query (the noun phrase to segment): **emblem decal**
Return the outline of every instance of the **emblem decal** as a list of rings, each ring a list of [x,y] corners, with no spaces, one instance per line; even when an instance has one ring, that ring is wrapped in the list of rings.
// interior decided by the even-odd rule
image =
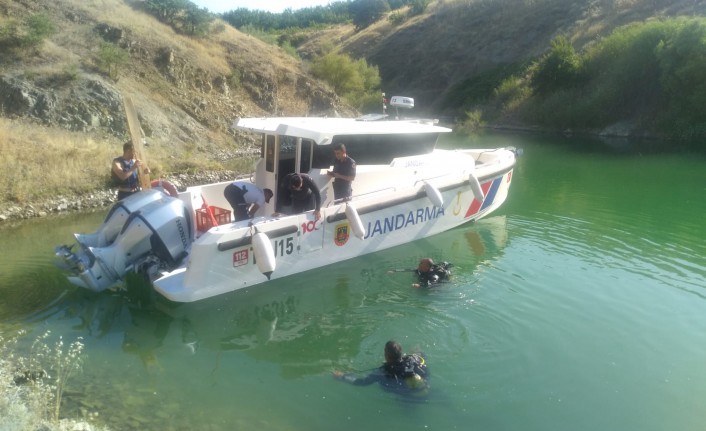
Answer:
[[[335,226],[335,236],[334,241],[337,246],[342,246],[346,244],[350,236],[351,228],[349,223],[345,222]]]

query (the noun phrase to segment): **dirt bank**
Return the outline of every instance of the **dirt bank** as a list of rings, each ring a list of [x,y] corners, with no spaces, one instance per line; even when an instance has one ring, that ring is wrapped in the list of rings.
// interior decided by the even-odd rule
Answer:
[[[0,203],[0,229],[24,220],[74,212],[86,212],[105,209],[112,205],[116,200],[117,191],[110,189],[104,189],[81,195],[69,196],[58,196],[40,201],[19,203]],[[169,175],[162,178],[173,183],[180,192],[190,186],[225,181],[236,178],[237,174],[232,171],[213,171],[194,174],[187,174]]]

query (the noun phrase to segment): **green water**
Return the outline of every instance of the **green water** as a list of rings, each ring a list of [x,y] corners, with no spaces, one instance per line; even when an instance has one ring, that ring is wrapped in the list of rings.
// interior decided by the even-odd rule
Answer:
[[[495,216],[438,236],[254,288],[192,304],[173,304],[163,300],[123,294],[94,294],[72,287],[53,266],[53,246],[70,241],[73,231],[93,231],[104,213],[48,219],[0,231],[0,329],[28,329],[27,344],[46,329],[68,341],[83,336],[87,354],[83,372],[69,381],[62,409],[68,416],[99,411],[98,421],[118,430],[329,430],[428,429],[445,430],[703,430],[701,407],[706,396],[706,222],[706,159],[698,156],[633,154],[606,150],[602,146],[574,140],[522,135],[491,135],[463,143],[475,147],[514,145],[524,150],[515,171],[508,201]],[[425,398],[406,399],[374,387],[354,387],[330,377],[333,369],[364,372],[381,364],[383,344],[389,339],[399,340],[407,351],[424,351],[431,369],[431,390]],[[453,282],[432,290],[412,290],[410,273],[388,273],[389,269],[411,267],[424,255],[455,263]]]

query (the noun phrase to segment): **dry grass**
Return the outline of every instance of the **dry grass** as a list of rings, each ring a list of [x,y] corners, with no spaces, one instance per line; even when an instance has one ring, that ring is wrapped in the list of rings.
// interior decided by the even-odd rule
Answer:
[[[48,193],[69,193],[86,192],[105,187],[109,178],[110,161],[121,152],[117,143],[112,144],[97,141],[83,134],[69,132],[59,129],[46,129],[32,124],[0,118],[0,163],[3,167],[3,174],[0,178],[0,190],[2,190],[2,200],[21,202],[42,198]]]
[[[148,137],[149,146],[146,154],[153,177],[172,172],[193,172],[239,166],[250,171],[249,159],[245,166],[238,160],[225,161],[226,167],[212,156],[233,148],[233,139],[230,133],[210,130],[174,106],[190,108],[205,99],[210,111],[202,113],[199,120],[210,119],[215,123],[230,125],[236,114],[230,100],[194,89],[195,77],[206,82],[216,76],[230,76],[234,57],[257,55],[254,61],[264,63],[274,47],[267,47],[230,27],[205,39],[194,39],[177,33],[170,27],[131,6],[132,0],[60,0],[42,7],[52,17],[58,31],[33,53],[4,64],[7,74],[18,75],[35,82],[66,82],[64,89],[81,84],[82,80],[96,70],[95,60],[101,41],[93,29],[98,22],[127,30],[129,37],[139,48],[131,59],[131,67],[122,73],[119,81],[111,83],[123,94],[132,96],[140,113],[156,134]],[[109,187],[109,173],[111,160],[120,154],[122,142],[126,137],[100,135],[96,133],[74,133],[19,119],[0,118],[0,161],[4,166],[0,181],[0,202],[29,203],[58,195],[80,194]],[[162,48],[171,48],[178,58],[187,62],[184,88],[179,97],[175,97],[175,86],[156,70],[153,63],[154,56]],[[9,16],[19,19],[36,8],[7,0],[0,0],[0,23],[7,21]],[[187,136],[181,128],[185,124],[192,130],[203,129],[198,142]],[[8,9],[8,16],[1,15],[3,5]]]
[[[0,118],[0,163],[3,167],[3,173],[0,177],[0,202],[30,203],[59,195],[75,195],[110,188],[110,172],[112,159],[122,154],[122,142],[112,137],[106,140],[84,133],[70,132],[63,129],[46,127],[28,122]],[[163,147],[149,145],[144,158],[152,171],[151,178],[157,178],[170,172],[192,173],[207,170],[231,169],[240,172],[249,172],[253,161],[248,157],[232,160],[226,165],[212,161],[192,148],[185,148],[183,157],[176,158]]]

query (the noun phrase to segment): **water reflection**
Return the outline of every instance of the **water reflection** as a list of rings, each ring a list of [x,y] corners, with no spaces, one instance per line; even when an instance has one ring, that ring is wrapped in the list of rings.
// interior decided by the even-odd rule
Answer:
[[[115,429],[123,429],[126,422],[143,429],[159,429],[166,417],[172,422],[196,428],[203,423],[203,412],[216,419],[234,414],[221,402],[228,397],[253,406],[253,418],[268,390],[262,381],[272,381],[272,367],[279,385],[324,376],[323,382],[339,387],[329,374],[333,368],[360,371],[377,366],[381,361],[381,347],[388,338],[403,338],[411,333],[414,339],[405,345],[406,351],[425,350],[427,346],[454,346],[467,337],[466,324],[450,311],[468,291],[476,272],[501,256],[507,243],[506,217],[494,217],[446,233],[371,255],[195,303],[182,304],[170,302],[153,291],[145,281],[136,276],[129,278],[126,291],[96,293],[63,284],[63,275],[51,269],[46,277],[62,287],[28,316],[20,315],[30,330],[33,325],[50,326],[55,334],[69,340],[84,337],[87,355],[83,374],[75,377],[64,408],[67,414],[81,415],[80,410],[100,411],[103,419]],[[419,258],[427,255],[455,263],[453,280],[442,288],[423,291],[409,287],[413,280],[411,273],[387,274],[390,268],[415,267]],[[200,394],[197,402],[193,397],[194,390]],[[227,429],[214,423],[212,429]],[[119,413],[130,411],[128,419]]]
[[[154,292],[145,281],[136,276],[129,279],[127,291],[95,293],[77,289],[40,315],[58,314],[61,320],[73,322],[72,329],[88,339],[100,340],[116,332],[123,333],[121,348],[124,353],[137,356],[145,367],[156,366],[161,351],[176,347],[168,343],[180,343],[179,349],[198,356],[202,351],[218,352],[239,351],[257,359],[279,364],[283,377],[292,378],[329,369],[332,364],[351,361],[358,356],[364,340],[375,331],[386,314],[395,312],[392,308],[382,310],[378,305],[396,303],[405,306],[425,301],[424,296],[409,288],[412,276],[408,273],[389,275],[386,270],[393,267],[415,266],[420,256],[431,255],[436,259],[452,261],[460,284],[472,276],[476,267],[500,255],[507,242],[506,220],[503,215],[480,221],[476,224],[413,243],[413,248],[399,247],[288,278],[194,303],[179,304],[168,301]]]

